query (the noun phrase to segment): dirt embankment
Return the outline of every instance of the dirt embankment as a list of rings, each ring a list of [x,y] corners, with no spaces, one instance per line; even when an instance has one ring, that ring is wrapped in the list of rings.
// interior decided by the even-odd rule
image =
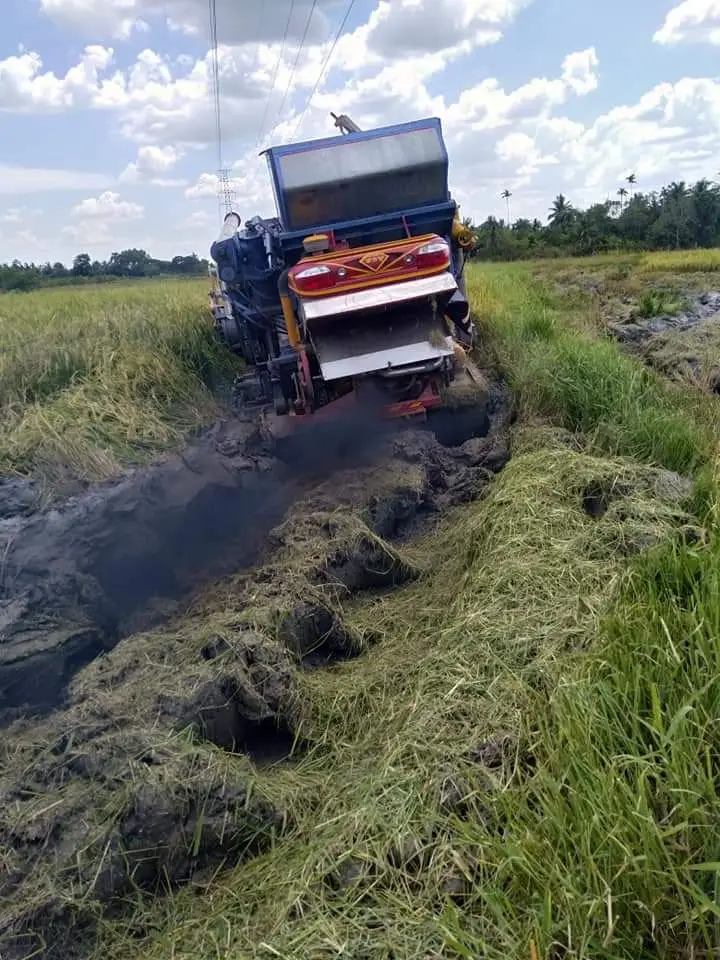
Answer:
[[[5,524],[15,535],[5,546],[12,578],[5,577],[2,678],[10,703],[38,709],[55,706],[68,688],[62,708],[42,717],[19,720],[5,732],[0,755],[0,842],[6,867],[0,890],[6,908],[0,924],[0,955],[15,960],[32,955],[60,960],[87,957],[96,922],[130,896],[161,893],[181,883],[199,883],[222,864],[238,863],[264,849],[289,823],[281,798],[252,785],[251,768],[304,749],[298,738],[297,670],[321,668],[360,653],[379,638],[355,633],[344,621],[343,604],[361,591],[390,589],[415,578],[419,571],[402,554],[402,543],[424,519],[450,506],[479,498],[509,457],[505,436],[508,414],[499,388],[486,411],[475,414],[475,436],[454,449],[441,445],[429,430],[370,431],[364,444],[359,429],[323,433],[321,446],[270,450],[255,428],[238,422],[214,430],[185,454],[97,491],[48,516],[16,517]],[[157,597],[176,603],[197,588],[196,577],[213,578],[263,556],[263,565],[219,586],[172,629],[121,638],[148,616],[158,619]]]

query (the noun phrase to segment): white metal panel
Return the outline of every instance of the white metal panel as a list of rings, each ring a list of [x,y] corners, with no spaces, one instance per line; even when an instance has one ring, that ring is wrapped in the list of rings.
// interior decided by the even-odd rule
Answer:
[[[333,380],[425,362],[454,354],[452,339],[446,335],[441,322],[428,312],[423,316],[407,316],[385,321],[380,317],[366,323],[362,317],[349,324],[347,319],[343,322],[326,324],[320,330],[310,331],[324,379]]]
[[[411,344],[386,350],[381,350],[358,356],[352,356],[321,364],[323,378],[328,381],[350,377],[378,371],[385,368],[423,362],[439,356],[446,356],[452,354],[452,349],[440,350],[427,344]]]
[[[310,320],[396,304],[445,292],[451,292],[458,288],[453,275],[446,271],[439,275],[391,284],[322,298],[301,300],[301,311],[306,319]]]

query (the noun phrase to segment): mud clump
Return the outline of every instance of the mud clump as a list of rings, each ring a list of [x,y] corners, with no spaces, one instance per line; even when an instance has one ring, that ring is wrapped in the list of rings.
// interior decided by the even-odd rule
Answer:
[[[242,654],[233,656],[225,656],[211,679],[201,680],[189,695],[173,696],[162,694],[157,701],[157,708],[162,716],[173,723],[173,730],[180,731],[189,728],[201,739],[232,753],[243,753],[260,762],[290,754],[293,744],[293,732],[288,722],[289,704],[293,683],[291,664],[283,649],[250,634],[241,638]]]
[[[340,615],[328,606],[320,602],[301,601],[278,620],[278,636],[280,641],[297,655],[303,663],[309,666],[324,666],[336,661],[349,659],[357,655],[364,648],[364,640],[344,623]]]
[[[12,851],[12,865],[0,887],[0,894],[6,904],[0,924],[0,951],[3,957],[23,957],[35,951],[49,960],[86,956],[81,933],[90,934],[107,906],[135,893],[162,894],[190,881],[203,871],[237,863],[267,848],[283,821],[282,813],[250,791],[246,779],[226,763],[191,748],[179,749],[170,742],[145,749],[137,758],[118,756],[115,762],[115,782],[98,787],[90,782],[81,793],[68,785],[58,794],[50,794],[56,801],[56,809],[47,813],[47,794],[34,794],[25,787],[1,820],[0,839],[5,848]],[[4,790],[4,805],[11,799]]]
[[[0,479],[0,522],[30,516],[39,510],[41,503],[41,493],[36,483],[28,479]]]
[[[64,939],[73,923],[82,921],[89,932],[108,909],[115,909],[129,894],[160,895],[208,871],[258,855],[286,824],[283,807],[250,785],[251,768],[287,757],[294,749],[294,678],[290,654],[267,638],[239,631],[214,658],[203,657],[204,638],[169,634],[130,638],[84,671],[71,683],[69,707],[42,720],[17,724],[4,738],[0,758],[0,845],[8,867],[0,892],[9,907],[0,924],[0,956],[26,956],[20,949],[32,946],[45,958],[83,956],[82,950]]]

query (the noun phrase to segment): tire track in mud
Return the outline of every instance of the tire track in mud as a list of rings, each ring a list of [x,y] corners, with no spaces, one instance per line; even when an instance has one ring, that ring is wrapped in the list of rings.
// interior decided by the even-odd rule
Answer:
[[[448,507],[479,498],[509,457],[505,431],[510,414],[499,386],[487,409],[466,420],[463,430],[477,435],[456,448],[442,446],[430,430],[391,430],[321,432],[315,444],[270,451],[254,426],[232,424],[216,429],[190,452],[108,488],[97,506],[72,504],[50,526],[53,549],[22,568],[15,582],[15,596],[27,600],[30,622],[40,637],[40,609],[74,592],[89,563],[108,550],[96,580],[102,614],[110,611],[114,633],[105,635],[97,622],[83,657],[114,647],[75,677],[61,709],[13,725],[0,745],[0,848],[8,854],[0,894],[8,909],[0,923],[0,955],[17,960],[31,953],[45,960],[85,960],[98,920],[137,892],[152,896],[258,855],[288,826],[288,813],[273,794],[248,787],[249,768],[288,757],[295,738],[296,670],[322,668],[362,652],[375,638],[353,636],[343,620],[342,605],[349,596],[379,589],[395,589],[418,575],[394,547]],[[181,630],[119,639],[139,618],[163,616],[146,603],[162,589],[170,599],[182,593],[205,561],[208,579],[230,564],[235,570],[262,555],[264,563],[231,584],[237,609],[251,603],[273,614],[268,624],[230,620],[224,635],[200,637]],[[161,513],[149,530],[165,580],[152,565],[136,577],[135,563],[148,538],[139,536],[155,509]],[[26,551],[42,542],[42,517],[21,521]],[[197,550],[178,548],[175,537],[201,519],[204,525],[191,539]],[[251,493],[222,529],[230,491]],[[63,567],[60,553],[64,538],[70,538],[72,562]],[[20,616],[16,643],[24,642],[27,623]],[[30,673],[38,662],[33,648],[24,665]],[[78,665],[63,660],[66,681]],[[141,491],[148,504],[134,514]],[[243,523],[252,525],[253,537],[244,539]],[[177,735],[193,730],[189,744]],[[127,569],[125,583],[113,579]]]

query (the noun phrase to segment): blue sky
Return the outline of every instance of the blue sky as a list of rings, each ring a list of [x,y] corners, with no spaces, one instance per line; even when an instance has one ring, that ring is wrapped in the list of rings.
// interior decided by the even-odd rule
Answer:
[[[511,216],[545,216],[552,197],[561,191],[580,206],[613,195],[628,172],[636,171],[641,188],[652,189],[670,180],[720,176],[720,0],[354,0],[217,0],[225,167],[231,168],[237,208],[244,217],[274,212],[260,148],[272,143],[332,134],[329,110],[348,112],[363,127],[435,115],[442,119],[450,153],[452,189],[468,216],[504,215],[501,189],[512,190]],[[102,258],[115,249],[137,244],[162,257],[192,250],[205,256],[218,226],[217,155],[210,85],[207,0],[2,0],[3,25],[0,34],[0,259],[70,260],[81,249]],[[323,72],[334,38],[349,8],[349,16]]]

